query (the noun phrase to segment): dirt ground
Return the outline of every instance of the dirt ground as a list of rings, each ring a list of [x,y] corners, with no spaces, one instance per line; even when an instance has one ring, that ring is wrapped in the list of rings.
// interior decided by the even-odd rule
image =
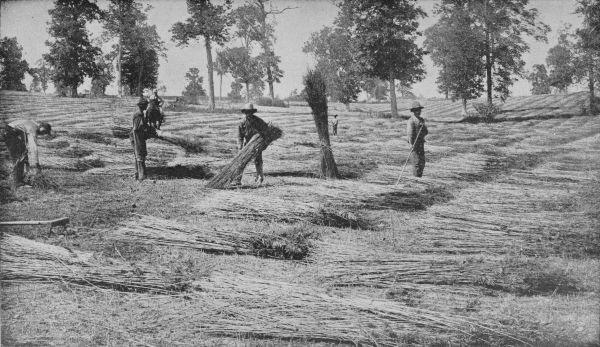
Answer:
[[[260,107],[258,115],[282,128],[285,135],[264,152],[265,184],[253,185],[254,165],[247,167],[242,187],[224,190],[205,189],[205,182],[236,154],[237,104],[226,104],[215,114],[194,106],[168,110],[164,130],[200,138],[205,151],[197,154],[155,139],[149,141],[149,179],[140,183],[133,179],[133,156],[128,139],[118,139],[111,133],[112,118],[129,119],[135,100],[60,98],[1,92],[0,114],[9,121],[22,117],[50,121],[55,136],[40,140],[43,173],[59,186],[55,189],[21,187],[0,205],[0,221],[39,220],[70,217],[69,227],[3,227],[2,232],[92,255],[93,263],[143,269],[165,283],[186,283],[170,293],[135,291],[70,279],[15,278],[14,271],[27,271],[37,260],[28,258],[18,270],[2,253],[1,313],[2,346],[157,346],[240,345],[261,346],[340,345],[599,346],[600,326],[600,221],[600,117],[580,114],[585,94],[559,95],[508,99],[498,122],[473,124],[458,122],[460,105],[443,100],[426,101],[423,114],[428,124],[424,178],[412,178],[408,168],[395,186],[409,151],[405,136],[405,109],[399,118],[388,117],[385,104],[330,105],[330,114],[339,114],[339,136],[332,136],[332,148],[343,180],[326,180],[320,177],[318,139],[308,106]],[[135,230],[147,232],[158,224],[173,225],[172,232],[188,231],[186,239],[158,228],[157,238],[132,237]],[[228,244],[237,250],[215,251],[214,246]],[[269,242],[269,250],[254,251],[260,242]],[[46,269],[60,274],[65,268]]]

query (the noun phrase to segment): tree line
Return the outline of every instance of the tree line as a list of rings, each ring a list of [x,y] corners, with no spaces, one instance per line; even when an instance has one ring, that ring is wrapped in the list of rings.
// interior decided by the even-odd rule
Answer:
[[[423,57],[428,54],[440,71],[437,80],[438,90],[448,98],[461,101],[465,112],[467,101],[486,94],[488,107],[492,106],[494,96],[504,100],[510,93],[510,88],[518,78],[528,78],[532,84],[532,93],[547,93],[552,89],[564,91],[573,83],[587,80],[590,91],[590,104],[594,102],[593,92],[600,79],[599,0],[577,0],[577,10],[584,18],[581,28],[571,33],[567,28],[561,32],[558,44],[549,50],[546,65],[536,64],[531,72],[525,71],[523,56],[529,49],[524,37],[528,36],[547,43],[548,26],[540,21],[537,9],[529,7],[528,0],[440,0],[433,11],[440,18],[432,27],[420,32],[419,23],[427,15],[417,4],[416,0],[338,0],[336,4],[339,10],[333,25],[312,34],[303,46],[303,51],[312,55],[326,82],[328,95],[332,100],[347,104],[356,101],[360,92],[365,91],[370,98],[383,99],[389,94],[392,114],[397,114],[396,92],[409,96],[411,86],[425,77]],[[125,91],[140,96],[144,88],[155,88],[158,81],[159,57],[166,57],[166,49],[154,26],[148,23],[148,11],[152,8],[130,0],[109,0],[108,9],[101,10],[93,0],[55,0],[48,28],[51,38],[46,43],[50,51],[31,69],[21,56],[20,47],[14,38],[2,38],[2,67],[0,82],[3,89],[25,89],[21,82],[24,71],[33,75],[32,87],[45,90],[50,79],[59,91],[75,95],[85,76],[92,78],[92,92],[102,94],[115,77],[120,95]],[[188,46],[193,40],[204,43],[207,66],[209,108],[215,108],[214,73],[220,78],[219,87],[221,97],[223,75],[229,74],[234,78],[228,97],[252,99],[262,95],[267,84],[270,98],[275,99],[274,84],[279,82],[284,73],[279,67],[281,59],[274,51],[275,34],[274,17],[292,8],[277,9],[267,0],[250,0],[234,9],[231,0],[214,3],[209,0],[186,0],[188,18],[170,26],[171,40],[179,46]],[[185,77],[188,82],[184,95],[205,95],[198,68],[191,68]],[[98,40],[90,40],[86,27],[90,21],[102,22],[103,33]],[[109,53],[103,54],[99,45],[112,43]],[[424,35],[424,45],[416,43]]]
[[[440,93],[453,100],[461,100],[465,115],[467,101],[486,95],[488,108],[492,108],[494,96],[504,100],[509,96],[511,87],[518,78],[529,78],[534,88],[533,92],[549,92],[549,88],[541,89],[539,84],[548,84],[562,91],[574,81],[587,80],[590,92],[590,105],[594,105],[594,86],[598,84],[600,69],[600,29],[600,0],[578,0],[576,11],[584,16],[583,26],[571,35],[562,34],[558,45],[550,50],[547,62],[552,69],[550,76],[544,77],[545,67],[536,64],[533,73],[527,74],[523,57],[530,49],[525,40],[526,36],[545,42],[550,28],[539,20],[538,10],[529,6],[528,0],[441,0],[434,8],[434,14],[439,16],[438,22],[423,32],[419,31],[419,21],[427,15],[414,0],[377,1],[343,0],[337,2],[339,11],[333,25],[313,34],[303,47],[304,52],[311,53],[317,61],[317,68],[326,79],[328,95],[333,99],[347,105],[357,99],[361,89],[370,94],[378,93],[387,86],[390,95],[392,115],[397,115],[396,90],[406,90],[425,77],[423,56],[429,54],[439,72],[436,82]],[[421,48],[416,41],[420,36],[424,36],[424,43]]]

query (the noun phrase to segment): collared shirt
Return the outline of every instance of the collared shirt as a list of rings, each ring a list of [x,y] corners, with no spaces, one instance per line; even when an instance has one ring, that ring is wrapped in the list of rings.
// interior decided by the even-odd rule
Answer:
[[[413,114],[410,118],[407,123],[407,139],[410,145],[413,146],[421,145],[425,142],[424,137],[428,134],[428,130],[425,124],[425,119],[418,117]]]
[[[244,115],[240,121],[238,128],[238,147],[241,149],[244,145],[248,143],[253,136],[257,134],[264,134],[268,133],[268,124],[263,120],[259,117],[252,114],[253,115]]]

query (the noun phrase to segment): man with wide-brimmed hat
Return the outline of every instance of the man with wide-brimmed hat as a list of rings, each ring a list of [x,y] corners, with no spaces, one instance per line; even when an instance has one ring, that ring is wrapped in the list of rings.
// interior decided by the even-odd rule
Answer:
[[[5,140],[9,154],[11,166],[11,174],[13,188],[24,184],[25,173],[32,176],[40,174],[41,170],[39,162],[37,140],[38,136],[51,134],[51,125],[45,122],[39,122],[27,119],[22,119],[11,122],[7,125],[3,136]]]
[[[410,110],[413,114],[408,121],[407,126],[407,139],[410,145],[411,145],[410,160],[413,167],[413,175],[416,177],[422,177],[423,172],[425,165],[425,153],[424,149],[425,137],[428,133],[428,130],[425,124],[425,120],[421,116],[421,111],[424,107],[417,101],[414,101],[411,106]]]
[[[146,169],[145,162],[147,154],[146,140],[150,137],[150,129],[144,116],[144,112],[149,102],[143,97],[137,102],[138,110],[133,114],[132,127],[130,134],[130,140],[134,150],[135,162],[135,178],[140,181],[145,179],[146,173]]]
[[[254,135],[259,134],[263,135],[268,133],[269,129],[268,124],[263,120],[254,114],[257,111],[252,103],[248,103],[240,110],[244,114],[238,126],[238,149],[241,150],[251,139]],[[264,181],[262,152],[257,152],[255,159],[256,174],[255,181],[256,183],[260,184]],[[236,178],[236,184],[241,184],[242,174]]]

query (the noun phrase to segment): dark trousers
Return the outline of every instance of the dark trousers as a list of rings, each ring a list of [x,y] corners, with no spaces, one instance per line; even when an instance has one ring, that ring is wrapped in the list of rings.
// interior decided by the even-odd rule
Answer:
[[[426,160],[425,158],[424,143],[416,144],[410,156],[410,160],[412,167],[413,176],[418,177],[422,177],[423,172],[425,165]]]

